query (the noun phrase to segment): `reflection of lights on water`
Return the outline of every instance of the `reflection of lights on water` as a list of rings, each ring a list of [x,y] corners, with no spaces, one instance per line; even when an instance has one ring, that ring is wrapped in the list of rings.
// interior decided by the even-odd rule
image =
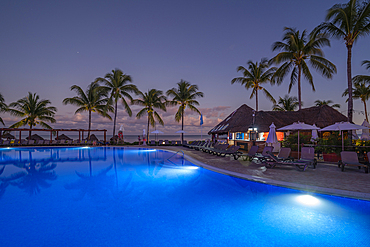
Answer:
[[[139,150],[139,152],[154,152],[158,150],[155,149],[141,149],[143,150]]]
[[[86,149],[91,148],[88,146],[85,146],[81,148]]]
[[[310,206],[314,206],[319,204],[321,202],[318,199],[310,195],[300,195],[302,196],[297,196],[296,200],[302,204]]]

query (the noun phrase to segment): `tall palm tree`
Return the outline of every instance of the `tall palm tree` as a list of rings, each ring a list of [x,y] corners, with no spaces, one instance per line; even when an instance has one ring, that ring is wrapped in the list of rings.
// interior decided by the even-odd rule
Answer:
[[[51,106],[47,106],[52,103],[48,100],[40,100],[40,97],[36,93],[32,94],[30,91],[27,96],[15,102],[9,104],[9,107],[15,107],[13,108],[9,108],[8,110],[10,114],[16,116],[20,117],[24,117],[22,120],[10,126],[10,128],[17,128],[22,126],[29,125],[30,127],[29,136],[29,140],[31,137],[32,127],[38,124],[45,128],[50,129],[52,128],[45,122],[56,123],[54,116],[58,108]]]
[[[277,106],[276,103],[273,107],[273,111],[295,111],[299,105],[299,103],[297,97],[293,96],[294,97],[289,97],[289,95],[285,95],[285,97],[283,98],[279,97],[279,100]],[[300,103],[303,105],[303,102]]]
[[[337,104],[329,105],[333,103],[333,101],[331,100],[321,100],[323,101],[319,100],[317,100],[313,103],[315,103],[315,106],[319,106],[326,105],[331,106],[333,108],[340,108],[340,104]]]
[[[114,69],[111,73],[107,73],[104,78],[97,78],[95,82],[103,82],[104,86],[102,87],[109,91],[110,96],[108,104],[114,104],[114,120],[113,133],[113,137],[115,136],[116,118],[117,118],[118,102],[120,98],[124,107],[126,111],[131,118],[132,112],[126,98],[132,101],[133,99],[130,93],[137,93],[138,91],[137,86],[128,83],[132,81],[131,76],[124,74],[120,69]]]
[[[353,99],[360,99],[364,105],[364,109],[365,113],[366,121],[369,122],[368,118],[366,102],[370,97],[370,86],[366,86],[365,83],[362,83],[356,82],[354,83],[353,84],[354,88],[352,90],[352,95]],[[342,95],[342,97],[345,96],[349,95],[348,90],[347,88]],[[348,98],[347,101],[349,100]]]
[[[292,86],[297,83],[298,85],[298,93],[299,111],[302,107],[301,103],[302,101],[301,94],[301,80],[302,74],[311,86],[313,91],[315,91],[313,80],[307,61],[309,62],[311,66],[323,76],[327,78],[331,79],[334,73],[336,73],[336,66],[328,60],[323,57],[323,53],[321,47],[326,46],[330,46],[330,42],[327,38],[325,34],[317,33],[313,33],[308,37],[305,30],[301,33],[295,29],[286,27],[284,36],[283,37],[283,42],[275,42],[272,47],[272,51],[281,50],[281,52],[271,59],[271,62],[278,64],[283,63],[276,71],[272,78],[273,81],[281,84],[285,76],[291,71],[289,88],[288,92],[290,93]]]
[[[8,108],[8,107],[5,103],[5,101],[1,93],[0,94],[0,112],[7,112]],[[0,122],[4,125],[5,125],[3,120],[0,116]]]
[[[241,85],[244,85],[246,89],[252,88],[252,92],[250,96],[250,100],[254,95],[256,99],[256,111],[258,111],[258,91],[261,90],[263,91],[267,98],[275,104],[276,102],[272,95],[263,87],[260,85],[266,83],[271,82],[271,78],[274,73],[277,69],[275,67],[269,68],[269,64],[267,58],[262,58],[260,63],[253,63],[250,59],[247,63],[248,65],[248,69],[242,66],[237,67],[237,72],[242,71],[244,77],[239,77],[232,79],[231,84],[237,83],[241,83]]]
[[[326,22],[322,23],[314,30],[317,32],[323,32],[343,41],[344,39],[347,50],[347,77],[349,94],[348,95],[348,121],[352,123],[353,116],[352,81],[351,63],[352,55],[352,47],[359,37],[369,35],[370,33],[370,1],[362,2],[355,0],[349,0],[349,2],[345,4],[337,4],[328,10],[326,17]]]
[[[369,76],[367,75],[358,75],[353,78],[353,82],[364,83],[370,84],[370,74]],[[370,60],[364,60],[362,63],[362,65],[365,65],[367,70],[368,68],[370,71]]]
[[[164,96],[162,91],[154,89],[152,89],[144,93],[139,91],[138,94],[140,98],[138,99],[133,99],[132,104],[141,106],[145,107],[139,111],[136,116],[139,119],[146,114],[148,119],[147,126],[147,141],[149,141],[149,129],[150,125],[154,127],[157,119],[159,124],[164,125],[164,123],[162,119],[158,113],[155,109],[159,109],[165,111],[166,111],[166,97]]]
[[[199,97],[204,97],[203,92],[198,92],[198,86],[191,84],[186,81],[182,80],[177,83],[177,88],[173,88],[167,91],[165,95],[172,97],[172,100],[168,100],[168,105],[173,106],[179,106],[178,110],[175,115],[175,119],[177,122],[182,121],[182,130],[184,130],[184,120],[185,116],[184,114],[187,107],[192,111],[194,111],[201,115],[200,111],[195,106],[199,106],[199,102],[195,99]],[[181,133],[181,138],[183,143],[183,133]]]
[[[107,103],[109,99],[107,97],[107,91],[96,83],[92,82],[88,87],[85,93],[79,86],[75,85],[71,86],[70,90],[76,92],[77,96],[70,98],[66,98],[62,101],[64,105],[70,104],[79,107],[75,112],[75,114],[83,112],[87,110],[89,114],[88,135],[87,139],[90,139],[91,121],[91,112],[95,112],[100,115],[109,119],[113,120],[107,112],[113,112],[113,107]]]

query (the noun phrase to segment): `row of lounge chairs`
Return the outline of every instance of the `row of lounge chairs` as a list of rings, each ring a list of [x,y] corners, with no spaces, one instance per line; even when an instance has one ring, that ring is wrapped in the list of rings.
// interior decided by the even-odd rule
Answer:
[[[272,152],[274,147],[270,146],[266,146],[262,152],[263,153],[257,153],[258,149],[258,146],[252,146],[250,150],[246,156],[250,157],[253,162],[260,163],[264,164],[267,168],[273,168],[277,166],[294,166],[300,171],[305,171],[310,164],[315,169],[317,165],[317,161],[314,156],[314,147],[303,147],[301,151],[301,157],[299,160],[295,160],[290,156],[291,152],[291,148],[282,148],[276,157]]]
[[[229,146],[229,144],[225,144],[215,143],[208,141],[196,141],[191,144],[185,145],[186,147],[205,152],[211,154],[223,157],[229,156],[233,156],[236,161],[242,154],[243,153],[239,151],[240,146]]]
[[[315,157],[314,148],[312,147],[302,147],[301,151],[301,155],[300,159],[296,160],[290,157],[291,149],[289,148],[281,148],[279,153],[276,157],[272,152],[272,146],[266,146],[261,154],[257,153],[258,146],[252,146],[252,147],[247,155],[255,162],[259,162],[264,164],[268,168],[273,168],[277,166],[294,166],[301,171],[305,171],[307,167],[311,166],[315,169],[317,165],[317,161]],[[360,163],[358,157],[357,153],[354,151],[341,151],[341,159],[338,163],[338,167],[343,171],[345,170],[345,167],[351,166],[358,167],[358,169],[364,168],[365,173],[368,173],[370,168],[370,162]],[[370,151],[367,154],[368,161],[370,161]]]
[[[79,140],[52,140],[54,141],[46,140],[27,140],[25,139],[19,140],[15,139],[17,140],[8,140],[0,141],[0,146],[35,146],[40,145],[38,146],[47,145],[93,145],[98,143],[99,142],[94,142],[90,140],[82,140],[80,143]]]
[[[153,146],[162,146],[177,145],[177,146],[182,145],[188,145],[187,141],[185,139],[182,144],[181,141],[171,140],[173,141],[165,140],[158,140],[160,141],[151,140],[148,145]]]

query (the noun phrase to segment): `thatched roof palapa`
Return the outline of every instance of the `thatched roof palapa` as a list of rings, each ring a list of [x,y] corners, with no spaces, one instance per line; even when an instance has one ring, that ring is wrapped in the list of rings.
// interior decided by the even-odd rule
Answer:
[[[347,117],[331,107],[326,105],[320,106],[316,106],[302,109],[298,111],[260,111],[256,112],[250,107],[244,104],[208,132],[208,134],[226,134],[229,132],[247,132],[250,127],[257,128],[258,132],[268,132],[271,124],[273,121],[277,129],[291,124],[298,121],[313,125],[315,123],[317,127],[322,128],[337,122],[347,121]],[[256,117],[253,117],[254,113]],[[254,125],[253,122],[253,118],[254,118]]]

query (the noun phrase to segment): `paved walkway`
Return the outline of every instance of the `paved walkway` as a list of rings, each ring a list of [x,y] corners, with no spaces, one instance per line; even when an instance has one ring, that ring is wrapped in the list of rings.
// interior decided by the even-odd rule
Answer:
[[[342,172],[340,168],[338,168],[336,164],[324,163],[319,162],[316,169],[307,168],[305,172],[301,172],[290,166],[282,167],[277,166],[271,169],[267,169],[264,165],[242,160],[243,159],[236,160],[232,157],[221,157],[179,146],[160,146],[156,148],[174,151],[182,150],[188,158],[201,162],[197,165],[199,165],[209,169],[239,177],[245,178],[261,182],[303,190],[327,194],[343,196],[367,200],[370,200],[370,173],[366,174],[363,169],[359,171],[357,168],[351,167]]]

